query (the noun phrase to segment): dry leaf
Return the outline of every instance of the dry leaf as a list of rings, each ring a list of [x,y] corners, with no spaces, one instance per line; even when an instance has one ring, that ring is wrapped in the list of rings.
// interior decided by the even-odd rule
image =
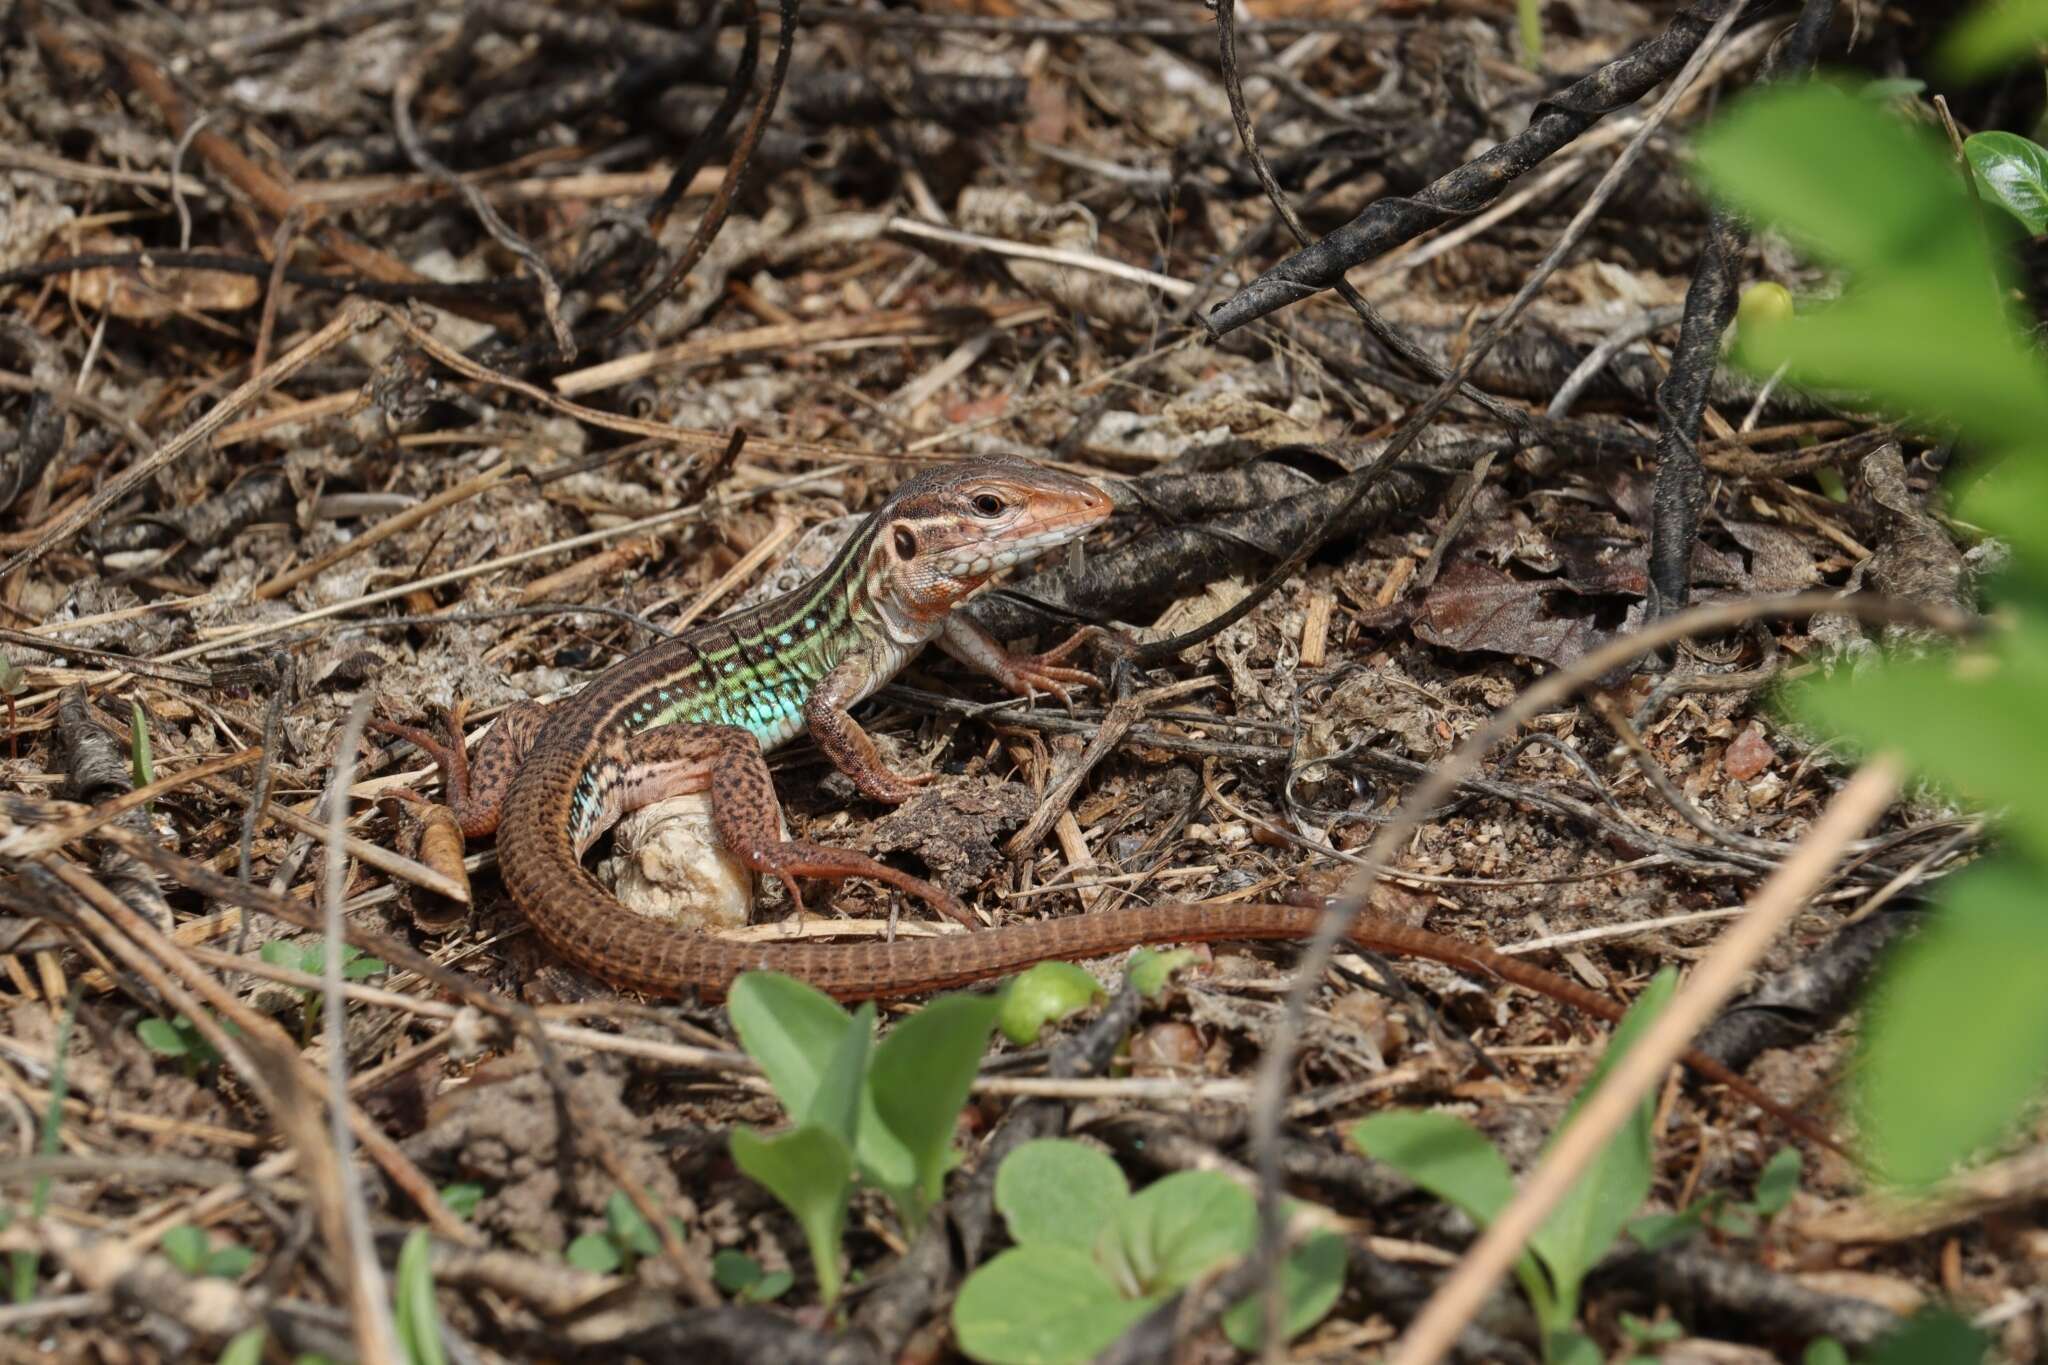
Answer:
[[[98,266],[57,277],[57,285],[88,310],[104,310],[126,321],[153,321],[175,316],[182,312],[227,312],[253,308],[261,298],[261,283],[254,277],[214,270],[144,266],[141,270]],[[141,242],[108,234],[92,234],[78,244],[77,255],[144,252]]]

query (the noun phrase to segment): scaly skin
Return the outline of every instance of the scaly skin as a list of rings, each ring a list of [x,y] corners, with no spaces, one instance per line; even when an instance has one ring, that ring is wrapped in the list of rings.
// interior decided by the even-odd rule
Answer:
[[[910,995],[1004,975],[1044,959],[1091,959],[1150,943],[1303,939],[1313,934],[1321,912],[1291,905],[1169,905],[1018,924],[935,939],[843,945],[740,942],[684,935],[623,908],[581,864],[582,853],[623,813],[669,796],[710,790],[719,839],[757,871],[778,876],[796,896],[795,878],[864,876],[892,884],[973,928],[967,912],[944,890],[851,851],[780,838],[780,810],[762,752],[805,729],[866,797],[891,804],[906,799],[923,780],[890,772],[849,712],[930,641],[1024,696],[1093,680],[1063,662],[1088,631],[1039,656],[1014,657],[953,611],[1004,569],[1079,538],[1109,516],[1109,499],[1085,481],[1018,462],[973,462],[919,474],[882,505],[817,579],[776,601],[705,624],[623,662],[563,703],[512,707],[468,764],[461,750],[460,709],[450,716],[450,741],[379,721],[379,728],[412,739],[438,760],[465,836],[496,835],[504,885],[543,939],[565,959],[619,986],[657,995],[721,998],[741,971],[772,970],[795,976],[844,1001]],[[1359,949],[1433,959],[1470,973],[1492,975],[1611,1021],[1623,1013],[1614,1002],[1513,957],[1377,916],[1361,915],[1348,936]],[[1688,1053],[1686,1062],[1812,1138],[1833,1146],[1825,1134],[1710,1058]]]

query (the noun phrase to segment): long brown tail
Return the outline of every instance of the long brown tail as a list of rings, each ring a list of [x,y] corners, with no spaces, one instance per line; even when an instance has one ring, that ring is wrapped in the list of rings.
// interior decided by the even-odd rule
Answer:
[[[543,936],[581,967],[625,987],[668,996],[692,990],[707,998],[721,998],[741,971],[768,970],[794,976],[843,1001],[890,998],[959,986],[1011,973],[1043,960],[1097,958],[1141,945],[1182,942],[1302,940],[1315,934],[1321,911],[1282,904],[1164,905],[1106,911],[936,938],[862,944],[748,943],[678,934],[628,911],[607,896],[602,935]],[[1558,975],[1495,950],[1366,914],[1356,920],[1347,938],[1360,949],[1436,961],[1474,975],[1488,974],[1611,1022],[1623,1017],[1622,1006]],[[1716,1060],[1691,1050],[1681,1058],[1693,1071],[1736,1092],[1803,1136],[1838,1152],[1842,1150],[1828,1134]]]

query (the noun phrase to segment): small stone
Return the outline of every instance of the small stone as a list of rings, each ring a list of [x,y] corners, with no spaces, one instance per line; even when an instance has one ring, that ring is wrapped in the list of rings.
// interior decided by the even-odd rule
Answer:
[[[714,932],[746,925],[759,884],[745,864],[719,844],[711,819],[708,793],[670,798],[629,814],[614,828],[615,855],[599,868],[615,876],[614,894],[627,910],[672,923],[685,932]]]
[[[1731,741],[1722,755],[1721,768],[1727,776],[1741,782],[1747,782],[1761,774],[1776,758],[1775,751],[1764,737],[1763,727],[1753,722]]]

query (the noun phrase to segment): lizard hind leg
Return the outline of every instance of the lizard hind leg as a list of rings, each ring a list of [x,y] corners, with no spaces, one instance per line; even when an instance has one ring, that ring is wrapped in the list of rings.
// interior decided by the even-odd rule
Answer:
[[[767,763],[753,735],[737,727],[708,727],[700,731],[719,747],[710,782],[713,820],[721,841],[757,871],[776,876],[789,889],[797,906],[802,904],[793,880],[798,877],[837,879],[860,876],[887,884],[929,904],[936,912],[974,929],[979,925],[955,897],[931,883],[850,850],[785,838],[781,811]]]
[[[479,744],[473,762],[465,752],[462,727],[468,704],[459,700],[445,712],[442,734],[380,720],[369,721],[369,729],[407,740],[427,754],[442,772],[445,803],[452,809],[465,839],[484,837],[496,832],[502,801],[526,753],[530,749],[548,715],[546,706],[531,702],[514,703],[501,714],[497,723]]]

